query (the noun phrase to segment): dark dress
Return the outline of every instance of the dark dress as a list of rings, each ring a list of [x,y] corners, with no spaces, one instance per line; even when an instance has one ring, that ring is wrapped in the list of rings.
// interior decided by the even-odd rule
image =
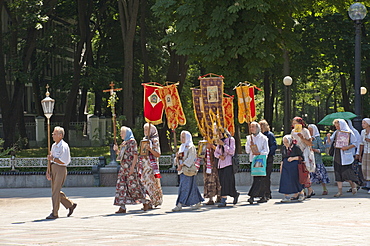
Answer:
[[[251,197],[264,197],[268,199],[271,199],[271,188],[270,190],[271,182],[271,175],[273,167],[273,157],[277,148],[276,140],[274,135],[272,132],[268,131],[263,133],[268,139],[269,153],[267,157],[266,174],[266,176],[254,176],[253,179],[253,183],[249,191],[248,195]]]
[[[359,181],[358,176],[357,176],[352,168],[352,165],[342,165],[341,157],[341,153],[339,148],[335,148],[334,155],[334,167],[335,181],[340,182],[348,181],[352,181],[358,183],[359,183]]]
[[[299,183],[298,165],[299,161],[297,160],[291,161],[293,162],[288,162],[288,158],[291,157],[300,156],[303,158],[302,156],[303,154],[301,150],[297,145],[293,145],[290,151],[285,148],[287,147],[283,146],[282,153],[283,164],[280,178],[279,193],[286,194],[292,194],[300,192],[304,187],[305,186]]]

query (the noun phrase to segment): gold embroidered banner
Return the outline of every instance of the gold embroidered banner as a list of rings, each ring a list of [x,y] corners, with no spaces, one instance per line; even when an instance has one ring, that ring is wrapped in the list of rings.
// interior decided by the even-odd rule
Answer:
[[[193,103],[195,119],[196,119],[200,133],[205,137],[206,135],[206,133],[204,125],[204,115],[203,100],[201,96],[201,90],[192,88],[191,90],[192,90]]]
[[[179,124],[181,125],[185,125],[186,123],[186,119],[183,110],[180,98],[178,92],[177,88],[177,84],[173,84],[171,85],[165,86],[158,89],[159,94],[165,106],[165,111],[168,127],[173,130],[177,128]]]
[[[210,77],[205,77],[206,76],[199,77],[201,94],[203,100],[204,124],[205,129],[207,138],[211,138],[216,136],[213,136],[214,130],[214,123],[219,127],[224,127],[224,114],[222,105],[223,91],[223,77],[216,75],[218,77],[211,77],[213,75],[209,73]]]
[[[224,94],[226,97],[223,98],[224,117],[225,122],[225,126],[232,136],[234,136],[235,132],[234,115],[234,109],[233,102],[234,96],[229,96],[231,95]]]
[[[238,98],[238,120],[240,124],[244,123],[245,122],[249,123],[255,120],[256,118],[256,113],[254,95],[254,90],[255,86],[242,85],[237,87],[236,86],[236,91]]]

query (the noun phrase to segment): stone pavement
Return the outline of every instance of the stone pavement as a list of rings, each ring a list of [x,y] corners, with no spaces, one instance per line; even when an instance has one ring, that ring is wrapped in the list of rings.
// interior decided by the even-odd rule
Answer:
[[[280,203],[282,195],[277,192],[278,186],[273,187],[273,199],[263,204],[250,205],[246,202],[249,187],[245,186],[237,187],[241,195],[238,204],[233,206],[231,198],[227,199],[229,203],[226,208],[218,208],[214,206],[203,206],[198,210],[192,210],[185,208],[180,212],[171,212],[177,198],[177,187],[163,187],[164,195],[164,202],[161,208],[146,212],[140,211],[141,205],[127,206],[128,214],[118,215],[114,214],[118,207],[112,205],[115,191],[114,187],[64,188],[65,193],[78,205],[72,217],[66,218],[67,211],[61,206],[59,213],[60,219],[50,220],[43,219],[50,213],[51,207],[50,188],[34,188],[0,189],[0,245],[370,245],[370,194],[363,190],[356,194],[346,193],[340,198],[332,197],[336,192],[336,186],[329,185],[329,196],[321,196],[321,186],[314,186],[317,195],[304,201],[285,204]]]

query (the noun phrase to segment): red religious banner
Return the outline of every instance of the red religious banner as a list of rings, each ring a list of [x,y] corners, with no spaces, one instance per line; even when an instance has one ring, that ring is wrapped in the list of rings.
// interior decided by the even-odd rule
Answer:
[[[225,126],[232,136],[234,136],[235,132],[234,117],[234,109],[233,102],[234,96],[231,96],[224,93],[224,96],[227,96],[225,97],[223,97],[223,101],[224,115]]]
[[[151,123],[155,125],[162,123],[162,118],[164,107],[163,101],[160,98],[158,90],[161,86],[155,85],[158,83],[152,82],[150,83],[144,83],[142,84],[144,88],[144,117],[146,121],[146,122]]]
[[[252,84],[251,86],[242,84],[242,85],[236,87],[236,91],[238,98],[238,119],[240,124],[244,123],[245,122],[249,123],[256,119],[256,112],[254,94],[254,90],[255,88],[261,90]]]
[[[165,86],[158,89],[159,94],[165,106],[165,110],[168,127],[173,130],[177,128],[180,123],[180,125],[184,125],[186,124],[186,120],[185,115],[183,111],[180,98],[178,92],[177,88],[177,84],[173,84],[171,85]]]

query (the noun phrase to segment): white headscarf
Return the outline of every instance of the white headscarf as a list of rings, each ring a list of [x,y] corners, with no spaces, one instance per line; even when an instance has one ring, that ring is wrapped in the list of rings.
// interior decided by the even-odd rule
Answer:
[[[370,124],[370,118],[364,118],[363,121],[365,121],[369,126]]]
[[[342,131],[349,132],[354,134],[350,127],[348,125],[345,120],[341,119],[337,119],[338,123],[339,121],[340,131]]]
[[[351,130],[352,130],[356,137],[357,141],[360,141],[361,137],[361,136],[358,131],[359,130],[357,130],[354,128],[351,120],[347,120],[348,125]]]
[[[182,143],[179,149],[180,154],[182,152],[186,153],[190,147],[194,146],[192,139],[192,136],[190,132],[188,131],[182,131],[180,135],[185,134],[185,143]]]
[[[319,136],[320,138],[320,133],[316,125],[314,124],[310,124],[309,123],[308,128],[312,128],[313,132],[312,137],[316,137]]]

